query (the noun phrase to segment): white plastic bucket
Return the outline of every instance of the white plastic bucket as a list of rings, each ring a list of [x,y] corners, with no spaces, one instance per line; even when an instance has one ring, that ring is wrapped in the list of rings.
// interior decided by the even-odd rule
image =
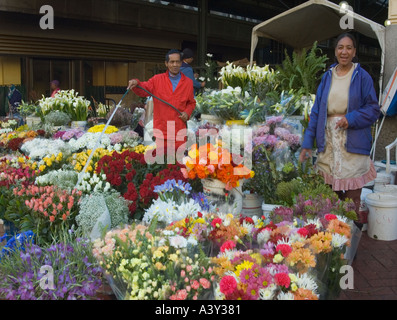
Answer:
[[[390,193],[396,195],[397,197],[397,185],[385,185],[381,186],[376,186],[378,187],[374,188],[374,192],[386,193]]]
[[[361,194],[361,198],[359,212],[359,222],[364,224],[365,225],[367,224],[368,220],[368,216],[369,210],[367,205],[365,201],[367,195],[372,193],[372,190],[367,188],[363,188]],[[366,228],[368,226],[365,226],[365,230]]]
[[[242,214],[250,217],[255,216],[255,215],[260,217],[263,214],[262,209],[262,205],[263,199],[259,196],[257,194],[253,194],[249,193],[251,194],[244,194],[243,201],[242,210]]]
[[[392,176],[392,175],[385,172],[386,171],[380,171],[382,172],[378,172],[377,175],[376,179],[374,181],[374,190],[379,187],[382,186],[391,184]]]
[[[390,241],[397,240],[397,197],[389,193],[372,193],[367,195],[365,200],[369,210],[368,221],[368,227],[367,232],[369,237],[375,239],[379,240]]]
[[[240,180],[240,186],[229,191],[225,190],[226,184],[217,179],[203,179],[201,180],[203,187],[203,192],[209,202],[210,202],[218,208],[220,212],[225,213],[231,213],[236,216],[240,214],[242,209],[243,203],[242,183]],[[228,197],[226,197],[226,193],[228,193]]]
[[[263,214],[265,217],[267,222],[270,222],[269,215],[270,217],[270,213],[276,208],[281,206],[280,205],[268,204],[267,204],[263,202],[262,207]]]

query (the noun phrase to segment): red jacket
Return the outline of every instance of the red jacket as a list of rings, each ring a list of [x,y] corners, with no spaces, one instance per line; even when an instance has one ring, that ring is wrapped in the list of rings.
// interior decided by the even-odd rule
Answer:
[[[193,85],[192,80],[181,73],[181,78],[175,91],[173,91],[172,85],[168,71],[154,76],[146,82],[140,82],[137,78],[138,85],[152,93],[152,94],[169,103],[182,112],[185,112],[190,117],[196,105],[194,97]],[[153,98],[153,128],[161,130],[164,136],[164,139],[174,139],[174,137],[167,137],[167,121],[175,122],[175,135],[182,129],[186,129],[186,123],[179,118],[180,114],[171,107],[155,98]],[[144,97],[150,96],[146,92],[138,88],[134,88],[133,92],[139,96]],[[156,132],[153,133],[156,137]]]

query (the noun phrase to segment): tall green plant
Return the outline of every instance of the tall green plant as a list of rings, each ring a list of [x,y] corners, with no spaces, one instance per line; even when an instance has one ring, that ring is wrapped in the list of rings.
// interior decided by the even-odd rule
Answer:
[[[315,42],[309,52],[308,52],[306,48],[299,53],[295,52],[294,51],[291,58],[286,52],[286,57],[282,64],[276,67],[277,74],[280,84],[281,90],[290,90],[292,89],[297,90],[302,89],[305,95],[316,93],[316,88],[320,77],[326,66],[326,62],[329,58],[325,55],[322,55],[322,50],[317,47],[317,42]]]

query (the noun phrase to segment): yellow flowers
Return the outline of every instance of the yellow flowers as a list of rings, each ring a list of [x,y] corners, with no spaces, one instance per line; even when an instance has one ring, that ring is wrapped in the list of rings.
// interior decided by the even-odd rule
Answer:
[[[237,266],[236,265],[236,269],[235,273],[237,277],[239,277],[242,270],[246,270],[251,269],[251,267],[255,264],[252,262],[244,260],[243,263],[242,263]]]
[[[92,150],[88,150],[83,152],[75,154],[72,157],[72,165],[74,165],[74,170],[78,172],[81,172],[86,164],[87,161],[91,154]],[[107,155],[111,155],[113,152],[103,148],[98,148],[95,152],[90,162],[90,165],[87,167],[86,172],[92,172],[96,169],[96,164],[103,156]]]
[[[102,124],[91,127],[88,131],[88,132],[93,133],[102,132],[104,129],[106,125],[105,124]],[[119,131],[117,127],[110,125],[106,128],[105,134],[109,134],[114,133]]]
[[[61,152],[56,155],[47,156],[42,159],[42,160],[38,162],[34,162],[30,165],[31,169],[36,170],[38,166],[38,169],[42,174],[45,170],[50,169],[58,169],[62,165],[64,161],[64,157],[62,152]]]
[[[135,147],[132,150],[137,153],[141,154],[145,154],[148,151],[154,149],[154,147],[153,146],[149,146],[139,145]]]

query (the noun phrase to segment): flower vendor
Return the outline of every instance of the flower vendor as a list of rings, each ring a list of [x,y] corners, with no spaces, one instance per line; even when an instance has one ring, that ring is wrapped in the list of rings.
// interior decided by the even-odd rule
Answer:
[[[194,96],[192,80],[180,72],[182,64],[181,53],[177,50],[171,50],[167,53],[165,64],[168,70],[165,73],[156,75],[146,82],[141,82],[137,79],[133,79],[129,81],[128,88],[133,90],[136,95],[143,97],[150,95],[143,90],[136,87],[139,86],[172,105],[180,111],[181,115],[175,110],[166,104],[154,98],[153,120],[154,134],[156,141],[157,152],[161,152],[167,153],[167,148],[176,151],[187,141],[187,123],[196,105]]]

